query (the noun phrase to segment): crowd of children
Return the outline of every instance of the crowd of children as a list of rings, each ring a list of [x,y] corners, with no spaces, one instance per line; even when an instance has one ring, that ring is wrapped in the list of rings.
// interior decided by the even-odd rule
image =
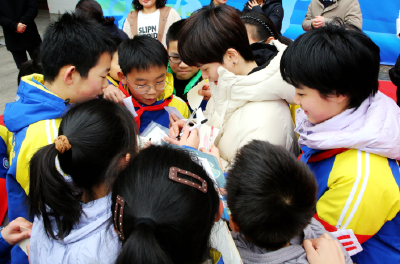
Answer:
[[[125,24],[124,29],[140,26],[149,15],[162,26],[156,29],[157,37],[128,31],[129,40],[116,39],[106,32],[103,23],[86,14],[65,13],[48,27],[41,44],[40,61],[32,61],[24,66],[15,102],[7,104],[1,124],[0,156],[4,161],[0,177],[5,178],[10,224],[0,232],[0,263],[196,263],[224,264],[224,253],[212,238],[217,221],[229,223],[230,236],[243,263],[293,263],[332,264],[396,263],[400,261],[400,169],[400,109],[393,100],[378,91],[379,47],[361,31],[338,20],[302,35],[293,42],[281,36],[271,20],[260,12],[241,13],[226,5],[204,7],[185,19],[173,24],[162,0],[134,0],[135,10]],[[220,129],[211,149],[200,148],[198,130],[189,131],[186,120],[193,112],[188,103],[187,93],[202,81],[204,85],[200,90],[206,125]],[[192,148],[216,156],[226,176],[226,188],[218,189]],[[152,121],[170,130],[162,145],[140,144],[140,135]],[[16,244],[30,236],[27,254]],[[225,217],[221,193],[226,194],[229,217]],[[174,107],[185,119],[169,114],[165,107]]]

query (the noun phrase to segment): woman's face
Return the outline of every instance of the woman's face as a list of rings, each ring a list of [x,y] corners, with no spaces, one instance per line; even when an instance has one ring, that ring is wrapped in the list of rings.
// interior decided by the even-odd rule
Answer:
[[[146,9],[151,8],[156,5],[156,0],[139,0],[139,2],[143,7],[144,8]]]
[[[227,2],[227,0],[213,0],[213,4],[216,6],[221,5],[225,5]]]
[[[219,76],[218,71],[218,67],[222,66],[220,63],[216,62],[212,63],[204,64],[199,67],[201,71],[203,80],[204,79],[209,79],[210,82],[214,82],[217,86]]]

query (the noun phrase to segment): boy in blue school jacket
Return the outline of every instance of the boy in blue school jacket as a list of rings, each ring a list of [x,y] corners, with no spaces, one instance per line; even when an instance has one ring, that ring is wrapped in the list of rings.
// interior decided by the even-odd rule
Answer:
[[[7,104],[4,113],[4,123],[8,130],[13,133],[12,146],[10,157],[10,166],[6,178],[7,182],[8,214],[10,221],[22,216],[32,222],[33,217],[29,214],[25,204],[29,191],[29,162],[34,153],[43,146],[53,143],[58,133],[58,128],[63,114],[68,108],[69,104],[86,101],[97,97],[102,93],[102,89],[108,85],[106,77],[110,68],[111,60],[116,48],[114,41],[102,30],[101,26],[81,17],[77,17],[73,14],[66,13],[57,21],[50,25],[46,31],[41,48],[41,59],[43,70],[43,75],[37,74],[22,77],[17,93],[15,102]],[[27,255],[17,246],[12,249],[11,260],[13,264],[28,263]]]

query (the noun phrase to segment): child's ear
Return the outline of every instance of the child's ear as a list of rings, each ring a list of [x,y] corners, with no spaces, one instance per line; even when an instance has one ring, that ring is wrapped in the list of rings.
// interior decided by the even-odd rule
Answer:
[[[215,217],[215,222],[217,222],[221,219],[223,214],[223,208],[224,210],[223,205],[223,204],[221,200],[219,198],[219,209],[217,215]]]
[[[341,103],[348,99],[349,98],[345,95],[337,94],[336,97],[336,103]]]
[[[117,72],[118,78],[120,79],[120,83],[121,81],[123,85],[127,85],[127,82],[124,75],[121,71],[119,71]]]
[[[64,77],[64,82],[69,85],[71,85],[73,83],[74,73],[76,73],[76,69],[75,66],[64,66],[68,68],[65,70]]]
[[[232,216],[230,216],[229,221],[229,226],[231,229],[233,231],[237,233],[239,232],[239,227],[233,219]]]

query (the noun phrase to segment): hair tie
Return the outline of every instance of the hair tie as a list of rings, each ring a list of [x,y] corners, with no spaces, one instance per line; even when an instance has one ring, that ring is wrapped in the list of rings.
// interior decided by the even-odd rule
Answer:
[[[135,228],[139,226],[140,225],[146,225],[150,227],[153,231],[153,233],[156,229],[157,225],[155,221],[153,219],[149,218],[138,218],[135,222],[134,228],[135,226]]]
[[[275,38],[275,36],[271,29],[267,24],[260,20],[260,19],[249,16],[243,16],[239,18],[243,19],[247,18],[252,19],[258,22],[264,26],[269,32],[271,36]]]
[[[54,140],[55,146],[55,147],[61,155],[62,154],[71,149],[71,146],[66,136],[64,135],[60,135],[62,136],[58,136],[58,138]]]

